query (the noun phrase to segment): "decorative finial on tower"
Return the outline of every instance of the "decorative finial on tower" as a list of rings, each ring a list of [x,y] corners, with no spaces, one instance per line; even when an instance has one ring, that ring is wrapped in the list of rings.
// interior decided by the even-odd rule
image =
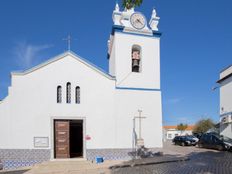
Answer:
[[[113,12],[112,18],[113,18],[114,25],[120,25],[121,14],[119,4],[118,6],[118,2],[116,2],[115,8]]]
[[[157,14],[155,8],[153,8],[152,15],[149,23],[152,30],[154,31],[158,31],[158,27],[159,19],[161,18],[157,17]]]
[[[115,9],[114,11],[117,12],[121,11],[120,10],[120,8],[118,2],[116,2]]]
[[[153,7],[152,16],[154,19],[156,16],[156,12],[155,7]]]

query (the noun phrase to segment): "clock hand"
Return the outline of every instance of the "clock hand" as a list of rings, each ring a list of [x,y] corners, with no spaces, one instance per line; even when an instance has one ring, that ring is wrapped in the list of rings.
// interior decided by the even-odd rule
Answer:
[[[143,24],[139,19],[135,20],[141,24]]]

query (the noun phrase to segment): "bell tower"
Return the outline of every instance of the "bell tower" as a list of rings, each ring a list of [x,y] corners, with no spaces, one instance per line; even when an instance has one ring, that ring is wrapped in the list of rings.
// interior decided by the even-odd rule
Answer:
[[[160,89],[160,38],[161,34],[158,30],[159,17],[157,17],[155,8],[153,9],[149,25],[145,16],[140,12],[135,11],[133,8],[129,10],[120,11],[119,5],[117,3],[112,15],[113,19],[113,25],[111,34],[108,43],[109,74],[116,77],[116,88],[129,88],[156,89]]]

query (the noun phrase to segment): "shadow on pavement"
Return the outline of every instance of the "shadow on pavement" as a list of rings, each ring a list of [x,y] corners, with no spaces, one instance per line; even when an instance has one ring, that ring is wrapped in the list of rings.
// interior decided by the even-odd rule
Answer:
[[[122,168],[131,167],[139,166],[148,165],[160,164],[165,163],[177,162],[186,161],[190,159],[187,157],[182,157],[174,155],[163,155],[161,156],[160,156],[144,158],[130,160],[117,165],[111,166],[110,169]]]

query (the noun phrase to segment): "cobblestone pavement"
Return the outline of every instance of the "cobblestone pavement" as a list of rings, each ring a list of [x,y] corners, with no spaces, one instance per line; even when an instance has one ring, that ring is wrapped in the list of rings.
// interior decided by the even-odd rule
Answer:
[[[221,152],[214,150],[200,148],[192,147],[184,147],[172,145],[170,142],[164,144],[164,149],[163,149],[165,153],[171,153],[174,155],[187,155],[190,159],[189,161],[179,162],[167,163],[151,165],[147,165],[135,167],[130,167],[114,169],[112,172],[114,174],[232,174],[232,152]]]

